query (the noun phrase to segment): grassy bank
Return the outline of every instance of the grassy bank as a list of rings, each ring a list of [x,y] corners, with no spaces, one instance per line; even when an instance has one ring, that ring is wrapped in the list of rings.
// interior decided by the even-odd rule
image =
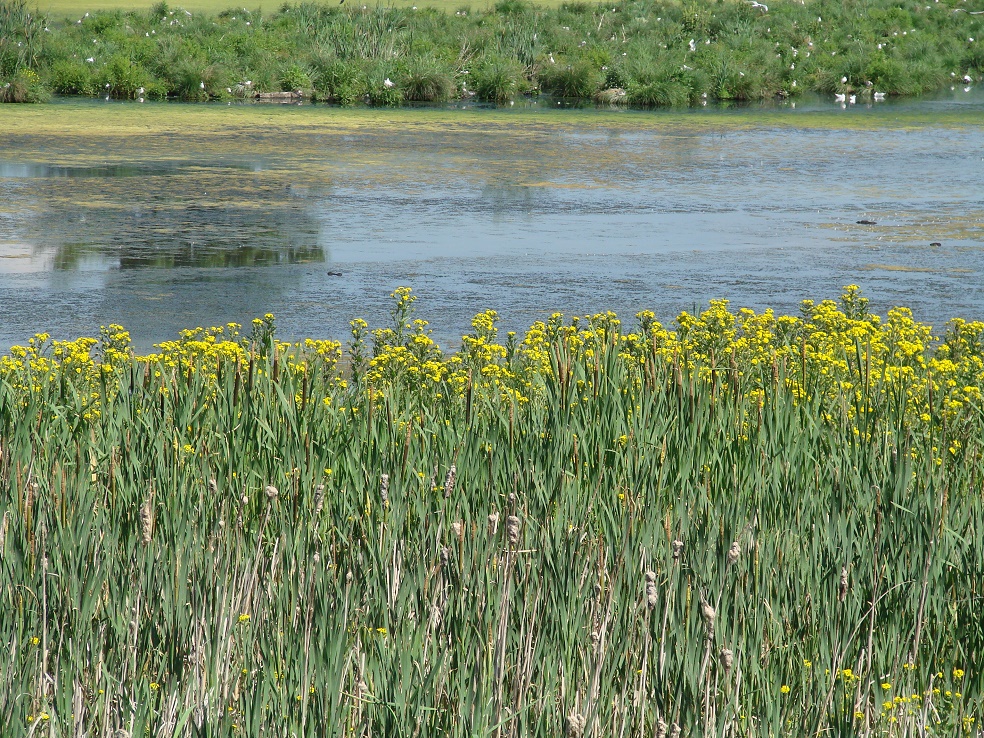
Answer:
[[[984,324],[954,321],[935,336],[902,308],[879,319],[854,288],[836,302],[806,303],[796,318],[733,311],[721,301],[664,329],[649,312],[624,325],[612,314],[538,322],[523,336],[498,336],[494,312],[478,314],[458,353],[444,354],[430,339],[408,289],[396,291],[391,324],[374,330],[355,320],[351,342],[278,343],[270,315],[241,335],[237,326],[186,332],[150,357],[133,358],[125,330],[111,325],[97,338],[51,344],[43,335],[0,361],[0,633],[9,654],[0,665],[0,706],[13,734],[177,735],[194,724],[202,734],[513,735],[851,735],[974,734],[982,717],[982,496]]]
[[[753,7],[750,3],[663,3],[635,0],[605,5],[570,3],[551,9],[517,0],[504,0],[489,10],[463,6],[455,9],[347,5],[285,4],[276,12],[236,9],[206,16],[159,3],[149,11],[102,11],[61,20],[30,11],[25,3],[4,1],[0,8],[0,97],[9,101],[43,100],[51,93],[149,99],[171,97],[194,100],[252,97],[259,93],[298,91],[303,98],[344,104],[397,105],[410,101],[444,101],[463,97],[502,103],[521,95],[545,93],[561,97],[643,107],[699,105],[709,100],[747,100],[794,96],[807,90],[871,100],[875,94],[911,95],[978,80],[984,69],[984,17],[952,2],[894,4],[886,0],[847,4],[830,0]]]

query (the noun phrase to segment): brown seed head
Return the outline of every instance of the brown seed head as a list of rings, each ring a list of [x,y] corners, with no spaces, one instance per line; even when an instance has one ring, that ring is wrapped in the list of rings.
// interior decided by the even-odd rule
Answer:
[[[721,648],[719,655],[719,661],[726,674],[730,673],[733,666],[734,658],[733,652],[727,648]]]
[[[497,533],[499,521],[499,514],[494,512],[488,516],[488,528],[490,536],[495,536]]]
[[[583,733],[586,721],[584,716],[573,710],[566,716],[566,735],[572,738],[580,738]]]
[[[265,487],[265,493],[269,501],[271,502],[277,498],[279,494],[279,490],[273,485],[269,485]]]
[[[646,585],[645,586],[647,607],[651,609],[656,607],[658,600],[658,595],[655,572],[649,571],[645,575]]]
[[[655,738],[666,738],[667,732],[668,727],[666,723],[661,717],[657,719]]]
[[[451,497],[455,487],[457,472],[455,464],[452,464],[446,475],[444,486],[445,497],[447,498]]]
[[[727,553],[727,561],[730,566],[736,563],[740,557],[741,553],[741,548],[738,541],[734,541],[729,549]]]
[[[511,545],[516,545],[519,543],[520,535],[520,521],[519,516],[511,515],[506,518],[506,531],[508,540]]]
[[[380,479],[380,495],[381,499],[384,504],[388,502],[389,476],[388,474],[381,474]]]
[[[320,484],[315,487],[314,502],[314,514],[315,516],[319,515],[323,508],[325,485]]]
[[[144,545],[150,544],[152,538],[154,525],[153,505],[152,498],[148,498],[141,506],[140,510],[141,534],[141,538]]]
[[[679,540],[674,540],[672,543],[672,553],[675,560],[679,559],[684,547],[684,543]]]

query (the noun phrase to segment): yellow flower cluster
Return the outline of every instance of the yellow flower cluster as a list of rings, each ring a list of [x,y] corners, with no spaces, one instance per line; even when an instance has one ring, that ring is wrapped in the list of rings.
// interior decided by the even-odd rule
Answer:
[[[415,297],[408,286],[395,289],[391,326],[370,331],[365,321],[355,320],[347,375],[364,383],[371,397],[396,385],[423,399],[484,397],[523,403],[537,400],[549,382],[569,380],[573,366],[582,369],[568,401],[578,403],[601,373],[621,364],[624,393],[640,386],[660,368],[716,384],[761,402],[780,383],[799,398],[837,396],[851,417],[864,415],[888,397],[903,405],[911,423],[934,423],[954,431],[937,452],[937,464],[946,453],[960,454],[959,428],[980,405],[984,376],[984,322],[951,321],[939,338],[905,308],[893,308],[884,319],[871,313],[857,286],[848,286],[838,301],[803,302],[799,316],[776,316],[773,311],[731,310],[726,300],[715,300],[700,314],[680,313],[673,331],[662,326],[651,311],[639,312],[632,330],[625,332],[617,315],[608,312],[566,320],[559,312],[533,324],[522,337],[510,333],[500,342],[497,313],[491,309],[476,315],[459,351],[445,354],[433,339],[427,322],[413,317]],[[128,334],[118,325],[102,329],[100,337],[58,342],[41,333],[0,359],[0,374],[18,389],[35,392],[52,383],[70,381],[97,400],[100,377],[137,361],[157,377],[204,372],[213,379],[223,364],[245,364],[255,356],[274,356],[280,370],[302,377],[313,365],[338,388],[346,386],[340,369],[342,350],[339,342],[310,340],[290,345],[274,339],[274,315],[253,320],[251,336],[244,337],[238,324],[182,331],[177,340],[160,343],[152,355],[134,358]]]

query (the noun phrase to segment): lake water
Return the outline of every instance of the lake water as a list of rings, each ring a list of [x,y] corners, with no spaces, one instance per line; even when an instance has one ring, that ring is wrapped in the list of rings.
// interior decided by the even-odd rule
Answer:
[[[385,322],[393,288],[410,284],[418,295],[418,315],[429,320],[441,344],[455,344],[477,311],[495,308],[504,330],[519,330],[557,310],[572,315],[613,309],[624,318],[651,308],[664,323],[717,297],[739,306],[795,312],[801,300],[837,297],[843,284],[858,283],[880,313],[895,305],[912,306],[917,318],[939,326],[953,316],[984,320],[984,128],[984,93],[958,89],[932,99],[845,109],[821,99],[775,109],[636,113],[546,110],[357,112],[307,106],[262,113],[277,122],[270,130],[250,124],[241,111],[217,134],[190,130],[128,137],[7,133],[0,108],[0,351],[43,330],[61,339],[95,334],[101,324],[123,323],[142,351],[188,327],[248,321],[269,311],[276,314],[281,337],[345,337],[352,317]],[[52,105],[82,119],[107,106],[127,111],[136,103],[72,102]],[[939,122],[956,111],[970,123]],[[156,105],[161,116],[185,106]]]

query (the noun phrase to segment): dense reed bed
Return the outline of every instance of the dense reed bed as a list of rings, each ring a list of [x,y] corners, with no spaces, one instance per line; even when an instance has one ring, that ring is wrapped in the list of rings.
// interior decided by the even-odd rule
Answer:
[[[523,94],[545,93],[561,97],[643,107],[699,105],[715,100],[727,101],[793,97],[807,90],[871,101],[885,95],[910,95],[978,81],[984,71],[984,15],[959,0],[892,0],[781,2],[776,3],[626,0],[605,4],[571,2],[551,9],[521,0],[503,0],[489,9],[397,8],[359,2],[284,4],[273,14],[238,7],[213,16],[191,13],[161,2],[148,11],[96,11],[71,18],[49,18],[32,10],[24,0],[0,1],[0,101],[39,101],[52,93],[142,99],[173,97],[192,100],[251,98],[259,92],[296,91],[304,98],[344,104],[396,105],[409,101],[444,101],[466,97],[503,104]]]
[[[609,313],[566,322],[560,315],[499,343],[493,312],[478,315],[459,352],[441,353],[413,312],[413,294],[403,288],[394,294],[393,324],[373,331],[355,320],[352,343],[278,343],[270,315],[243,336],[236,326],[186,332],[150,357],[132,358],[124,330],[109,326],[100,337],[61,344],[42,337],[0,361],[0,708],[11,735],[94,736],[250,735],[749,736],[979,734],[984,658],[984,499],[982,495],[984,324],[955,321],[936,340],[903,309],[879,320],[855,289],[789,317],[730,311],[723,301],[697,316],[682,314],[671,332],[642,312],[631,329]]]

